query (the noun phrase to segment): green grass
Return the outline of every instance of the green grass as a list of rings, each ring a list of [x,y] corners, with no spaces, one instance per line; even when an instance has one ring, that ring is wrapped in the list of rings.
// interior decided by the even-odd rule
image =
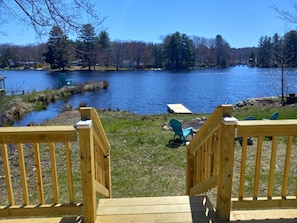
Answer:
[[[237,119],[242,120],[246,117],[251,115],[255,117],[257,119],[269,118],[274,112],[278,112],[279,114],[278,119],[297,119],[297,111],[296,106],[280,106],[276,107],[262,106],[249,106],[235,109],[233,114]]]
[[[99,111],[99,115],[111,146],[112,191],[114,197],[156,196],[177,195],[183,195],[185,192],[185,186],[186,150],[184,145],[176,149],[167,147],[169,140],[173,138],[173,133],[162,129],[162,125],[168,122],[173,115],[155,115],[149,116],[135,115],[125,112],[107,112]],[[189,120],[198,117],[198,115],[178,115],[177,117],[184,120]]]

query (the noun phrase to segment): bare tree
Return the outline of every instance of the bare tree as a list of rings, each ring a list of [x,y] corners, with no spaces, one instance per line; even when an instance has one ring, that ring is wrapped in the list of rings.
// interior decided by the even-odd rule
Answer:
[[[297,13],[296,15],[297,9],[297,4],[295,0],[293,0],[291,1],[292,5],[292,8],[289,10],[285,10],[281,9],[274,5],[273,8],[276,11],[280,18],[291,23],[297,24]]]
[[[71,33],[76,33],[81,28],[82,24],[90,23],[97,27],[101,25],[105,18],[101,17],[99,13],[95,9],[94,4],[89,0],[16,0],[0,0],[0,21],[2,21],[2,25],[7,24],[12,21],[16,22],[16,21],[25,26],[32,26],[36,32],[38,36],[47,35],[53,26],[59,26],[66,34]]]

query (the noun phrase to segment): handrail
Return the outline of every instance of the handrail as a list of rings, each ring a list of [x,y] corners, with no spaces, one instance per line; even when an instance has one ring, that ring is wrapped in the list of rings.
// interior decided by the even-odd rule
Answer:
[[[0,140],[3,168],[0,169],[4,170],[0,175],[4,174],[4,178],[0,179],[2,185],[6,185],[6,194],[1,194],[0,211],[0,215],[3,217],[55,215],[63,215],[71,213],[80,215],[82,212],[82,207],[80,198],[76,198],[72,178],[73,168],[71,164],[72,143],[77,141],[77,130],[72,126],[34,126],[32,127],[4,127],[0,128]],[[65,170],[66,174],[58,170],[57,163],[57,153],[60,159],[64,161],[62,169]],[[59,197],[59,190],[63,188],[68,191],[68,199]],[[62,174],[69,180],[63,181],[63,185],[59,185],[58,180]],[[49,199],[48,194],[45,198],[45,191],[51,190],[53,194],[53,198]],[[36,180],[36,186],[29,182],[28,177],[32,178]],[[46,153],[50,160],[43,160]],[[50,165],[51,173],[47,171]],[[36,187],[38,192],[33,192]],[[35,196],[31,195],[38,194]]]
[[[93,138],[95,159],[94,163],[95,173],[95,180],[99,185],[96,186],[98,191],[95,191],[105,197],[111,197],[111,193],[110,158],[110,145],[97,112],[94,108],[84,107],[80,108],[81,120],[92,120],[93,134]]]
[[[223,118],[232,114],[231,108],[227,106],[227,113],[222,112],[223,107],[218,107],[208,120],[198,132],[187,148],[187,180],[186,191],[188,195],[193,195],[205,192],[210,189],[216,187],[217,189],[217,195],[216,206],[219,217],[223,220],[229,220],[231,210],[243,209],[296,208],[297,204],[296,173],[293,169],[297,166],[297,155],[293,152],[296,147],[293,140],[297,133],[297,120],[274,120],[238,121],[233,118]],[[242,145],[239,150],[235,145],[235,132],[242,140]],[[278,148],[280,140],[287,143],[281,154]],[[249,136],[253,138],[254,145],[248,147],[247,143]],[[234,158],[236,154],[237,158],[240,152],[241,159],[239,163]],[[262,180],[266,181],[264,187],[259,185]],[[275,185],[275,179],[281,181],[280,185]],[[265,151],[269,151],[269,155],[262,157]],[[263,162],[267,162],[267,167],[263,167]],[[238,185],[233,182],[238,177]],[[264,195],[260,191],[267,191]],[[238,196],[233,197],[236,191]],[[236,170],[240,170],[239,174]],[[265,140],[267,138],[272,140]]]
[[[217,185],[219,153],[220,137],[221,132],[220,131],[222,119],[224,117],[229,117],[232,115],[233,105],[223,105],[216,108],[216,109],[201,128],[187,147],[187,163],[186,194],[192,195],[202,193],[207,191],[213,188]]]
[[[111,197],[111,184],[110,161],[110,144],[109,144],[97,112],[94,108],[87,108],[80,108],[81,120],[76,126],[79,132],[80,140],[81,162],[82,179],[83,189],[83,203],[87,204],[84,208],[84,220],[87,222],[95,222],[96,218],[96,211],[97,207],[96,198],[96,194],[106,197]],[[84,149],[85,147],[90,149]]]
[[[22,127],[0,127],[0,185],[6,185],[6,191],[4,195],[1,189],[0,204],[0,217],[35,216],[43,216],[84,215],[84,222],[93,223],[96,221],[96,194],[106,197],[111,197],[110,152],[110,146],[96,110],[92,108],[80,108],[81,120],[76,126],[44,126]],[[60,196],[61,190],[67,191],[69,195],[65,198]],[[75,184],[75,179],[80,179]],[[78,150],[78,140],[80,145]],[[32,183],[35,179],[36,183]],[[81,184],[82,188],[78,188]],[[83,193],[81,197],[81,190]]]

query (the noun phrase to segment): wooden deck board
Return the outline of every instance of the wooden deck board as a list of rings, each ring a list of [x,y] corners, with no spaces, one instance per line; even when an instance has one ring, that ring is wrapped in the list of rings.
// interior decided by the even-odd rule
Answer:
[[[168,111],[172,113],[179,114],[191,114],[192,112],[187,108],[183,105],[181,104],[167,104]]]
[[[104,199],[100,199],[97,211],[97,219],[96,223],[123,222],[189,222],[219,222],[212,206],[206,196],[195,196],[191,197],[187,196],[173,196],[171,197],[155,197],[133,198],[128,199],[126,198]]]
[[[33,217],[31,218],[27,218],[9,219],[1,219],[0,217],[0,223],[20,223],[18,222],[25,223],[83,223],[83,221],[81,217],[43,217],[39,217],[33,218]]]

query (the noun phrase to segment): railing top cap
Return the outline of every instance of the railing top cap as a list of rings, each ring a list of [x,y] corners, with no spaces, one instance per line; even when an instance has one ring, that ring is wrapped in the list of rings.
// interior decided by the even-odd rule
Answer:
[[[79,129],[83,129],[90,128],[92,125],[92,120],[81,120],[76,124],[76,128]]]
[[[232,117],[223,117],[222,120],[224,123],[224,124],[229,125],[236,125],[238,121],[235,117],[231,116]]]

